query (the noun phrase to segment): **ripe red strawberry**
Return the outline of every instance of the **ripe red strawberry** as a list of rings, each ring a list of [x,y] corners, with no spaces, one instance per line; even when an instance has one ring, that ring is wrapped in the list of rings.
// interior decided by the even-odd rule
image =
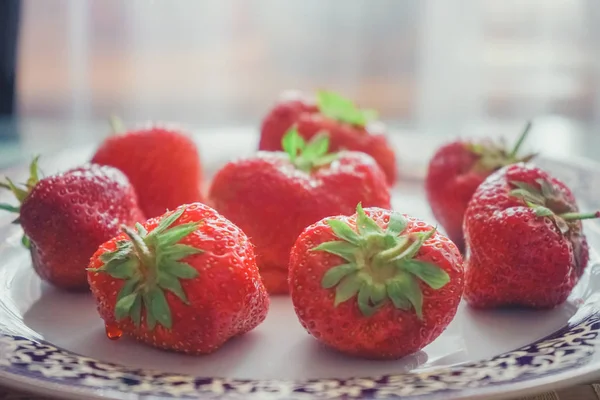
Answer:
[[[7,178],[7,183],[0,183],[0,186],[10,189],[21,203],[20,208],[0,204],[1,208],[19,213],[18,219],[24,230],[24,243],[30,250],[34,269],[42,279],[60,288],[74,290],[88,289],[86,269],[90,258],[100,244],[117,234],[122,224],[131,226],[138,221],[143,221],[144,217],[138,206],[135,191],[123,173],[114,168],[95,165],[85,165],[60,174],[39,179],[37,159],[30,166],[31,175],[24,187],[15,184]]]
[[[535,155],[518,156],[518,152],[529,131],[531,124],[527,124],[526,128],[512,151],[508,151],[504,145],[489,140],[481,141],[456,141],[445,145],[438,150],[430,161],[425,183],[427,197],[436,220],[443,226],[450,239],[454,241],[461,251],[464,251],[464,241],[462,228],[464,214],[470,199],[477,188],[490,174],[504,166],[523,161],[528,161]]]
[[[107,334],[118,328],[127,335],[158,348],[191,354],[206,354],[215,351],[229,339],[252,330],[265,319],[269,305],[269,298],[260,278],[251,244],[240,229],[208,206],[195,202],[136,226],[136,230],[124,228],[124,233],[103,244],[91,259],[88,278],[99,312],[107,327]]]
[[[365,152],[374,158],[386,174],[388,183],[392,185],[396,179],[396,160],[394,152],[390,146],[385,135],[385,127],[380,123],[371,122],[376,118],[376,113],[372,110],[360,110],[350,101],[332,92],[320,91],[316,97],[316,102],[299,96],[285,96],[279,101],[265,118],[262,124],[259,149],[273,151],[281,150],[281,141],[284,135],[292,126],[296,125],[298,131],[304,139],[308,140],[318,133],[324,131],[330,134],[332,151],[347,150]]]
[[[463,289],[463,271],[461,254],[452,242],[427,223],[405,215],[377,208],[363,209],[359,204],[356,214],[350,217],[339,216],[326,218],[306,228],[299,237],[291,252],[289,276],[290,291],[296,313],[303,327],[313,336],[327,345],[342,352],[367,358],[394,359],[416,352],[431,342],[443,332],[456,313]]]
[[[473,306],[483,308],[506,306],[522,306],[534,308],[551,308],[564,302],[583,273],[589,258],[588,246],[580,220],[599,217],[600,213],[580,214],[574,196],[564,183],[538,168],[520,163],[503,168],[492,175],[477,189],[466,211],[464,224],[467,249],[465,299]]]
[[[256,156],[228,163],[215,175],[209,195],[214,207],[246,232],[256,247],[258,267],[269,294],[288,293],[287,272],[290,250],[297,237],[305,227],[328,215],[352,214],[356,204],[360,201],[369,206],[390,207],[390,192],[384,174],[375,161],[365,153],[353,152],[343,152],[327,155],[328,135],[316,135],[307,145],[293,128],[283,139],[283,148],[288,152],[259,152]]]
[[[93,163],[113,166],[125,173],[135,188],[138,195],[140,206],[147,217],[159,216],[169,209],[174,209],[180,205],[195,202],[202,200],[202,169],[197,148],[188,134],[178,129],[170,128],[156,125],[145,128],[130,131],[107,138],[98,149],[92,159]]]

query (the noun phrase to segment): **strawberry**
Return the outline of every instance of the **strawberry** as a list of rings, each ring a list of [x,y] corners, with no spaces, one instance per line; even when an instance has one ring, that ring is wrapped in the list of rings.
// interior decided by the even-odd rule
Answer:
[[[377,359],[396,359],[420,350],[441,334],[453,318],[457,310],[463,289],[462,257],[454,244],[427,223],[399,213],[377,208],[362,209],[359,203],[356,214],[349,217],[342,216],[328,217],[306,228],[298,238],[291,252],[289,271],[290,291],[295,311],[302,325],[311,335],[332,348],[351,355]]]
[[[321,133],[306,144],[295,129],[291,129],[283,139],[283,147],[287,152],[260,152],[255,156],[228,163],[216,174],[209,192],[209,197],[216,209],[246,232],[256,246],[257,263],[268,291],[273,294],[288,293],[287,270],[290,250],[297,237],[305,227],[328,215],[352,214],[356,203],[360,201],[369,206],[390,207],[390,192],[384,174],[375,161],[365,153],[353,152],[328,153],[328,136]]]
[[[477,189],[466,211],[464,225],[467,248],[465,299],[474,307],[485,308],[508,306],[522,306],[534,308],[552,308],[564,302],[583,273],[589,258],[588,244],[583,233],[581,219],[598,218],[600,213],[580,214],[574,196],[564,183],[538,168],[520,163],[505,167],[492,175]]]
[[[286,94],[263,120],[259,145],[259,149],[273,151],[281,150],[281,140],[285,133],[294,125],[303,138],[308,140],[320,132],[324,131],[330,133],[331,151],[347,150],[364,152],[372,156],[384,171],[390,186],[396,181],[396,160],[394,152],[387,140],[383,124],[374,122],[377,113],[372,110],[360,110],[350,101],[333,92],[321,91],[316,94],[316,102],[296,95]]]
[[[118,168],[128,177],[138,194],[140,206],[147,217],[154,217],[162,214],[168,209],[174,209],[180,205],[195,202],[202,200],[201,188],[203,176],[199,155],[196,147],[189,134],[177,129],[154,125],[149,127],[130,131],[112,136],[106,139],[97,150],[92,158],[92,162],[103,165],[108,165]],[[118,121],[113,121],[113,131],[118,132],[122,130]]]
[[[60,288],[71,290],[82,290],[88,288],[86,269],[90,258],[100,244],[117,234],[122,224],[133,226],[138,221],[143,221],[144,217],[138,206],[135,192],[124,174],[115,168],[89,164],[58,174],[39,179],[37,157],[30,166],[30,176],[25,185],[15,185],[8,177],[6,183],[0,183],[1,187],[10,189],[21,203],[20,207],[15,207],[4,204],[1,208],[19,213],[18,221],[22,226],[25,234],[23,243],[30,249],[34,269],[40,278]]]
[[[232,337],[244,334],[259,325],[266,317],[269,305],[269,297],[260,279],[251,243],[240,229],[208,206],[198,203],[181,206],[175,210],[137,225],[135,230],[124,227],[123,233],[101,245],[90,261],[88,278],[100,315],[105,322],[108,335],[116,329],[140,341],[162,349],[191,354],[207,354],[216,350]]]
[[[464,214],[470,199],[477,188],[489,175],[503,166],[532,159],[535,155],[518,156],[519,149],[525,140],[532,124],[528,124],[514,147],[510,152],[504,145],[489,140],[479,141],[466,141],[460,140],[446,144],[437,151],[430,161],[425,183],[427,198],[435,218],[441,224],[451,240],[455,242],[461,251],[464,251],[464,241],[462,228]]]

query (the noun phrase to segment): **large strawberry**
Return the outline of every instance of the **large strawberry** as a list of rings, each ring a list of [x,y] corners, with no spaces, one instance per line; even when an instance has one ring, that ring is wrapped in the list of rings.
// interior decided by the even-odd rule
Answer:
[[[98,149],[92,159],[93,163],[113,166],[125,173],[135,188],[138,195],[140,206],[148,218],[163,214],[166,210],[175,208],[180,205],[195,202],[202,200],[202,169],[197,149],[189,134],[173,127],[154,125],[145,128],[119,133],[122,129],[118,123],[113,123],[113,129],[115,134],[104,141]]]
[[[464,215],[468,203],[476,189],[490,174],[506,165],[529,160],[534,156],[532,154],[520,156],[519,151],[529,131],[531,124],[527,124],[526,128],[512,150],[508,150],[504,145],[490,140],[478,141],[466,141],[460,140],[446,144],[437,151],[430,161],[425,183],[427,198],[436,219],[444,228],[449,237],[456,243],[460,250],[464,251],[464,241],[462,228]]]
[[[564,302],[583,273],[589,259],[588,244],[583,233],[581,219],[598,218],[600,213],[584,214],[579,213],[575,198],[570,190],[564,183],[538,168],[521,163],[503,168],[489,177],[476,191],[466,211],[464,225],[467,249],[465,298],[472,306],[484,308],[507,306],[523,306],[535,308],[548,308],[556,306]]]
[[[352,214],[356,204],[360,201],[369,206],[390,207],[390,194],[384,173],[373,159],[365,153],[353,152],[327,153],[328,137],[324,134],[316,136],[306,144],[295,130],[291,129],[283,139],[283,148],[288,152],[260,152],[255,156],[228,163],[215,175],[209,196],[216,209],[243,229],[256,246],[257,263],[269,293],[288,293],[287,270],[290,250],[297,237],[305,227],[328,215]]]
[[[253,329],[265,319],[269,305],[269,298],[260,278],[251,244],[240,229],[208,206],[198,203],[181,206],[175,210],[136,226],[136,230],[124,228],[124,233],[103,244],[91,259],[88,278],[100,315],[104,319],[108,333],[114,335],[116,329],[138,340],[159,348],[191,354],[204,354],[213,352],[232,337],[243,334]]]
[[[463,271],[461,254],[450,240],[423,221],[398,213],[376,208],[364,209],[359,204],[356,215],[328,217],[306,228],[299,237],[291,252],[289,276],[290,291],[296,313],[303,327],[313,336],[327,345],[348,354],[370,358],[396,359],[417,351],[431,342],[444,331],[456,313],[463,289]]]
[[[329,132],[331,139],[331,151],[348,150],[365,152],[374,158],[386,174],[389,185],[393,184],[397,176],[395,155],[385,135],[385,127],[380,123],[375,123],[376,113],[372,110],[362,110],[358,108],[349,100],[335,93],[326,91],[319,91],[316,96],[316,101],[300,96],[284,96],[273,108],[265,118],[262,124],[259,149],[272,151],[281,150],[281,141],[285,133],[294,125],[303,138],[308,140],[318,133],[324,131]]]
[[[100,244],[119,233],[121,224],[130,226],[145,219],[138,206],[135,192],[124,174],[112,167],[93,165],[85,165],[63,173],[39,179],[37,159],[30,166],[30,176],[25,185],[14,184],[8,177],[6,183],[0,183],[0,187],[10,189],[21,203],[20,207],[15,207],[4,204],[0,208],[19,213],[18,221],[22,226],[25,234],[24,243],[30,250],[34,269],[42,279],[60,288],[77,290],[88,288],[86,269],[90,258]]]

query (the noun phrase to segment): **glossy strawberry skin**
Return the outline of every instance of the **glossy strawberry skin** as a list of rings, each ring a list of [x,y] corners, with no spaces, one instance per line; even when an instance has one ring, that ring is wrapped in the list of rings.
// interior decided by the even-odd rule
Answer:
[[[140,206],[147,217],[156,217],[183,204],[202,201],[202,183],[203,175],[199,155],[195,144],[189,136],[182,131],[170,128],[155,126],[112,136],[105,140],[92,158],[92,162],[103,165],[109,165],[120,169],[128,178],[134,187],[138,195]]]
[[[353,214],[357,203],[361,202],[365,206],[390,207],[390,194],[384,173],[370,156],[356,152],[341,152],[338,160],[309,174],[296,169],[284,152],[260,152],[254,157],[230,162],[215,175],[209,194],[210,200],[216,209],[246,232],[256,247],[257,263],[268,291],[273,294],[283,294],[288,292],[287,271],[290,250],[298,236],[305,227],[329,215]]]
[[[356,301],[346,301],[334,307],[334,290],[321,288],[321,281],[325,273],[333,266],[343,264],[344,260],[335,255],[310,250],[322,243],[337,239],[326,221],[332,218],[339,219],[354,227],[356,222],[355,216],[326,218],[306,228],[298,238],[291,252],[289,276],[290,292],[295,310],[303,327],[314,337],[331,347],[347,354],[366,358],[381,359],[396,359],[420,350],[440,335],[455,316],[463,290],[463,273],[462,258],[456,246],[446,237],[438,232],[424,243],[415,259],[436,264],[449,274],[451,282],[437,291],[420,282],[423,294],[423,320],[419,320],[413,309],[407,311],[394,308],[390,301],[369,318],[362,315]],[[372,208],[364,210],[382,228],[386,229],[391,212],[383,209]],[[431,230],[432,226],[414,218],[404,215],[408,222],[406,232],[423,232]]]
[[[425,182],[426,194],[434,217],[443,227],[448,236],[457,246],[460,250],[464,252],[463,218],[470,199],[477,188],[491,172],[473,169],[480,157],[469,149],[469,142],[463,141],[456,141],[442,146],[435,154],[430,161]]]
[[[197,230],[178,243],[204,250],[200,254],[189,256],[181,261],[189,264],[199,272],[198,277],[180,281],[190,304],[186,305],[170,291],[166,291],[165,295],[173,316],[173,325],[171,331],[158,324],[151,332],[147,329],[145,311],[142,311],[141,326],[137,328],[130,318],[117,322],[114,317],[116,298],[125,281],[104,274],[88,271],[88,278],[101,318],[108,324],[114,325],[137,340],[158,348],[190,354],[206,354],[214,352],[232,337],[241,335],[255,328],[266,318],[269,305],[269,297],[261,281],[252,247],[246,235],[235,225],[209,207],[200,203],[180,206],[186,209],[174,226],[192,222],[201,222]],[[101,245],[91,260],[89,268],[96,269],[103,265],[100,256],[115,249],[117,241],[128,239],[124,233]],[[142,224],[149,233],[170,213],[151,219]]]
[[[538,179],[547,180],[560,193],[564,203],[560,206],[562,212],[574,212],[578,210],[574,196],[566,185],[538,168],[517,164],[502,169],[490,176],[476,191],[466,212],[464,223],[467,247],[465,298],[472,307],[487,308],[510,306],[521,306],[533,308],[552,308],[564,302],[583,273],[589,259],[588,244],[583,234],[581,221],[572,221],[570,233],[563,235],[549,217],[537,217],[534,210],[526,206],[522,200],[509,194],[511,188],[508,182],[517,181],[535,185]]]
[[[386,138],[384,126],[380,124],[371,124],[366,127],[355,126],[330,119],[319,113],[317,106],[309,100],[300,98],[294,98],[280,100],[262,122],[259,150],[276,151],[282,149],[281,142],[283,136],[290,127],[296,124],[299,133],[307,140],[311,138],[319,132],[324,131],[329,132],[331,140],[330,150],[335,152],[341,150],[358,151],[366,153],[373,157],[385,173],[390,186],[395,182],[397,177],[396,160],[395,154]]]
[[[118,169],[91,164],[76,168],[61,174],[46,177],[39,181],[22,204],[20,212],[20,221],[25,233],[31,242],[31,253],[34,269],[42,279],[60,288],[71,290],[83,290],[88,288],[86,269],[90,258],[100,244],[119,233],[121,224],[131,226],[136,222],[145,220],[143,214],[139,209],[135,192],[126,177]]]

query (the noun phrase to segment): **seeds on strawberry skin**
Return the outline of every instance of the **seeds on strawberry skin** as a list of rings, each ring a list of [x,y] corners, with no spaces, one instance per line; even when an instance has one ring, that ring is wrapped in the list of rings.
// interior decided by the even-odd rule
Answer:
[[[158,348],[191,354],[207,354],[215,351],[231,338],[254,329],[265,319],[269,305],[269,297],[261,281],[250,242],[240,229],[208,206],[195,202],[138,225],[135,229],[123,228],[124,232],[101,246],[92,258],[88,270],[88,279],[101,316],[105,322],[107,334],[111,339],[118,338],[121,333]]]
[[[299,237],[291,252],[289,282],[291,295],[296,313],[303,327],[318,340],[335,349],[354,356],[377,359],[396,359],[418,351],[439,336],[455,315],[463,289],[462,258],[456,246],[433,227],[412,217],[378,208],[362,209],[359,203],[356,214],[350,217],[340,216],[326,218],[306,228]]]

